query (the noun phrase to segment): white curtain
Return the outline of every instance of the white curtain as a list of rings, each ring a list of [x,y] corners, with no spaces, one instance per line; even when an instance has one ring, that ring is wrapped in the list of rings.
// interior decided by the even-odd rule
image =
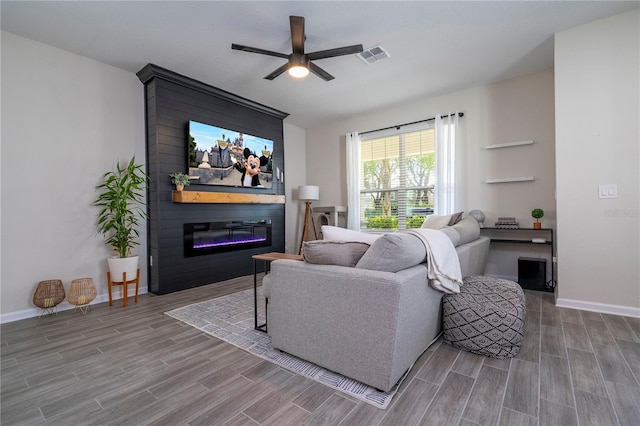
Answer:
[[[456,160],[456,135],[458,127],[458,111],[451,113],[447,116],[436,115],[435,135],[436,153],[436,182],[434,194],[434,214],[441,215],[455,213],[458,206],[456,204],[456,172],[455,168]]]
[[[360,172],[359,168],[360,160],[361,138],[357,132],[351,132],[346,134],[346,151],[347,177],[346,175],[347,185],[348,208],[347,215],[347,225],[348,229],[360,231]]]

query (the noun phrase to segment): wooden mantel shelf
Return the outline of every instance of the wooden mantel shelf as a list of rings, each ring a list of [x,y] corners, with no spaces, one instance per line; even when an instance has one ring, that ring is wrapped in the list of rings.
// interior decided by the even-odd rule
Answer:
[[[173,203],[224,203],[247,204],[285,204],[285,196],[274,194],[261,194],[210,192],[188,191],[173,191],[172,196]]]

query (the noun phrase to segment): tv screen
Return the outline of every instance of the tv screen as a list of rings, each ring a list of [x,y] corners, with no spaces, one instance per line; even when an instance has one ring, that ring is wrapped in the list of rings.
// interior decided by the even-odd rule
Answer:
[[[271,188],[273,179],[272,166],[273,141],[263,138],[232,130],[214,126],[194,121],[188,121],[188,173],[192,183],[199,184],[261,188]]]

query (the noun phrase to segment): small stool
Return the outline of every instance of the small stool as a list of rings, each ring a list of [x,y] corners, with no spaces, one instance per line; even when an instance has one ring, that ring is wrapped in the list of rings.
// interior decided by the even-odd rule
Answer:
[[[67,300],[71,304],[75,305],[74,312],[79,308],[83,315],[87,313],[90,308],[90,302],[94,300],[98,294],[92,278],[80,278],[72,281]]]
[[[128,292],[128,284],[135,284],[135,303],[139,302],[138,301],[139,281],[140,274],[140,270],[138,267],[136,277],[135,279],[127,280],[126,272],[123,273],[123,282],[115,282],[111,281],[111,277],[110,272],[107,272],[107,276],[109,296],[109,306],[112,306],[112,286],[119,285],[123,285],[123,308],[126,308],[127,304]]]
[[[33,302],[37,307],[41,308],[39,318],[46,313],[51,314],[57,314],[56,307],[65,299],[65,290],[62,281],[58,279],[41,281],[40,281],[33,296]]]
[[[484,276],[465,277],[459,294],[446,294],[443,298],[443,329],[444,339],[456,347],[477,354],[500,359],[511,358],[518,354],[523,338],[523,332],[526,309],[524,293],[521,287],[516,283],[512,281]]]

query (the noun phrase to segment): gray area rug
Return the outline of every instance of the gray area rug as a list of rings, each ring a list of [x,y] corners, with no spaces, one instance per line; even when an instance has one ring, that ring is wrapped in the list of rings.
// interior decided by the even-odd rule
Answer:
[[[283,352],[273,349],[270,338],[267,334],[254,329],[254,309],[253,288],[225,296],[193,304],[170,311],[164,313],[210,335],[225,341],[261,358],[276,364],[292,372],[299,374],[363,401],[381,409],[385,409],[391,401],[404,377],[388,392],[382,392],[362,383],[333,372]],[[265,315],[265,304],[260,286],[258,290],[258,304],[259,324],[264,323]]]

